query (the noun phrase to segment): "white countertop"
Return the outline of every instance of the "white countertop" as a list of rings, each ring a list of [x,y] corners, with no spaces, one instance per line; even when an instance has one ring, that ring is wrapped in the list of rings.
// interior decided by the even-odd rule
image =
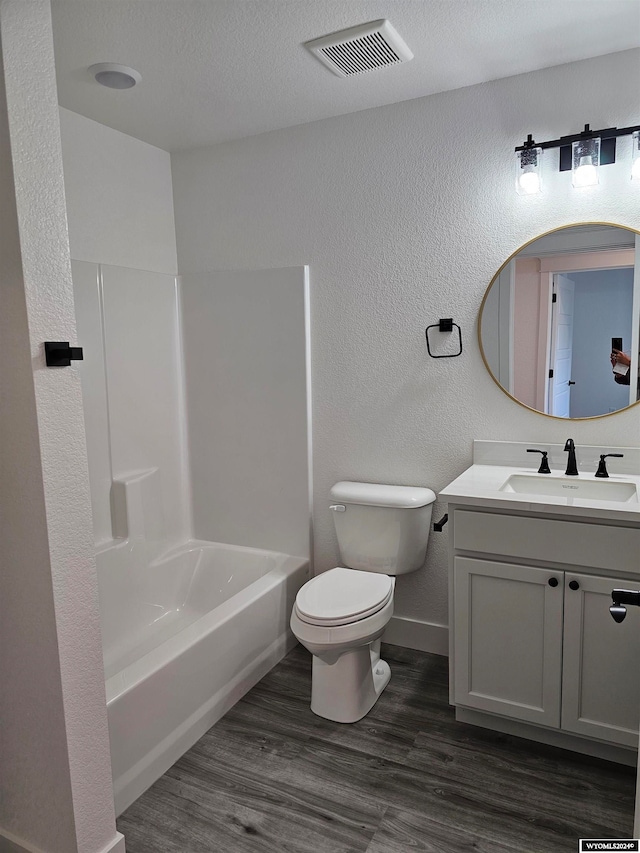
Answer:
[[[534,495],[501,490],[508,478],[515,474],[522,474],[535,478],[547,478],[549,474],[539,474],[529,465],[522,466],[475,463],[441,491],[438,495],[451,503],[505,509],[565,516],[569,515],[640,523],[640,474],[611,473],[608,480],[636,484],[636,499],[622,502],[590,498],[554,495]],[[567,485],[586,480],[601,482],[594,474],[581,471],[577,477],[567,476]],[[565,477],[562,471],[554,470],[553,477]]]

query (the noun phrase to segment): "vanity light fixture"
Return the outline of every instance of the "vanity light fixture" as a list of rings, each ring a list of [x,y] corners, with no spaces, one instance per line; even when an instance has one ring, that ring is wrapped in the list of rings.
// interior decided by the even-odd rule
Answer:
[[[522,146],[516,146],[516,189],[519,194],[528,195],[539,193],[542,187],[541,163],[543,149],[559,148],[559,171],[572,171],[572,183],[574,187],[587,187],[599,183],[598,175],[600,166],[615,163],[616,151],[616,139],[621,136],[632,136],[632,161],[631,178],[640,184],[640,125],[621,128],[609,128],[593,131],[587,123],[581,133],[564,136],[558,139],[540,143],[536,143],[530,133]]]

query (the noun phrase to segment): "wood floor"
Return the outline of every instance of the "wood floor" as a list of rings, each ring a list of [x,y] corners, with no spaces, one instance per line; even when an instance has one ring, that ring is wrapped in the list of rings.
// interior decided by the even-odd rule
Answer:
[[[460,853],[577,853],[579,838],[632,838],[635,770],[456,722],[447,700],[447,659],[394,646],[383,646],[383,656],[392,666],[392,680],[370,714],[357,724],[341,725],[318,718],[310,712],[310,655],[298,646],[131,807],[117,820],[129,853],[371,853]]]

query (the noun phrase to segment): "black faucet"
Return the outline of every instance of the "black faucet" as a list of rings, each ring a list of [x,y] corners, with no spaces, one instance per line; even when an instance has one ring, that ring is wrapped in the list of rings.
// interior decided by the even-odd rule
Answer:
[[[563,449],[568,452],[567,469],[566,467],[565,475],[573,476],[577,476],[578,474],[575,451],[575,445],[573,439],[568,438]]]

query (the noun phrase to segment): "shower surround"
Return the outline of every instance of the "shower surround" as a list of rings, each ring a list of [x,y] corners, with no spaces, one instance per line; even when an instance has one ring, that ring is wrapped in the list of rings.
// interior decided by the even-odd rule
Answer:
[[[77,261],[73,267],[79,345],[85,349],[81,367],[92,499],[116,813],[122,812],[295,644],[287,623],[296,592],[309,576],[309,558],[308,285],[306,268],[197,274],[182,277]]]

